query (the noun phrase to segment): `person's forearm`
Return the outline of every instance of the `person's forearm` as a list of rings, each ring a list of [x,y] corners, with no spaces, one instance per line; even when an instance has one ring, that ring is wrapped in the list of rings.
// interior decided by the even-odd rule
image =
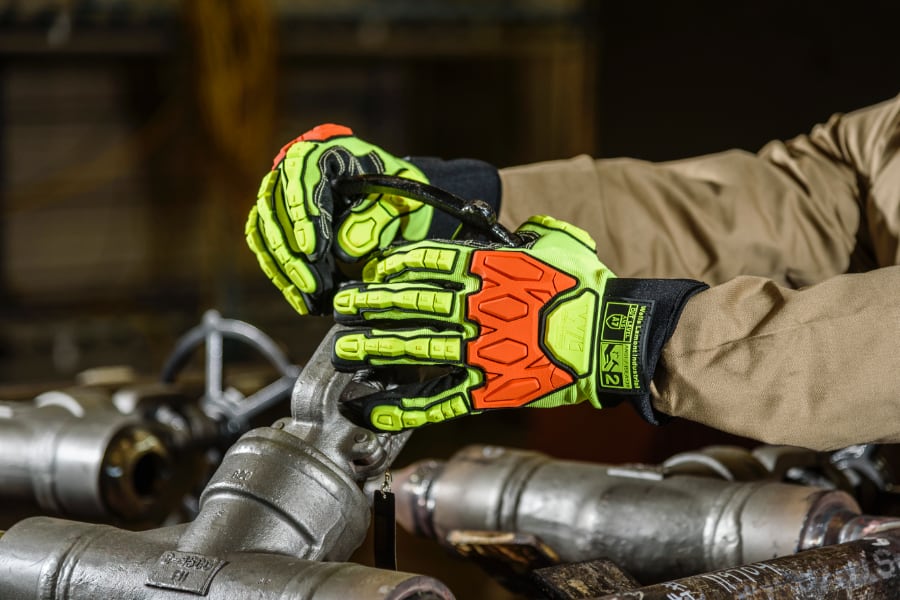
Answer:
[[[900,248],[897,241],[900,236],[900,124],[900,95],[891,100],[845,114],[834,115],[825,124],[816,126],[808,136],[800,136],[784,143],[772,142],[760,151],[760,157],[783,168],[787,173],[799,173],[800,181],[810,189],[810,196],[814,198],[821,194],[855,194],[859,200],[859,210],[865,215],[861,222],[851,270],[858,271],[867,267],[900,264]],[[851,180],[844,178],[834,179],[820,166],[826,161],[843,166],[855,178]]]
[[[854,236],[859,226],[859,211],[853,194],[821,193],[814,199],[779,169],[747,152],[733,151],[674,163],[658,164],[629,159],[591,160],[586,157],[501,172],[503,184],[502,219],[512,222],[531,213],[548,213],[586,228],[598,241],[600,256],[615,273],[628,277],[689,277],[717,285],[741,274],[765,276],[792,287],[809,284],[846,271],[856,241]]]
[[[897,262],[900,194],[900,98],[862,110],[838,116],[804,136],[767,145],[758,155],[738,150],[662,164],[628,159],[595,160],[584,157],[501,170],[503,194],[501,221],[513,227],[535,213],[547,213],[586,228],[598,242],[600,256],[613,271],[624,277],[690,277],[718,285],[739,275],[761,275],[791,287],[809,285],[848,271],[860,271]]]
[[[834,449],[857,442],[900,442],[900,349],[900,267],[890,267],[859,275],[843,275],[801,291],[787,289],[761,277],[740,277],[694,296],[685,307],[676,331],[664,349],[655,379],[654,407],[667,414],[705,423],[715,428],[771,443],[796,445],[819,449]]]

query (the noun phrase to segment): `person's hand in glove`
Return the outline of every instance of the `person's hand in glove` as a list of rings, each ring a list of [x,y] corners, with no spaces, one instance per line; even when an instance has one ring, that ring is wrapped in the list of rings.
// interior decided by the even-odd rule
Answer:
[[[523,248],[427,241],[392,247],[365,265],[362,284],[348,285],[338,291],[333,301],[337,322],[362,326],[341,333],[335,340],[333,360],[339,370],[408,365],[448,365],[451,371],[424,383],[407,384],[358,399],[344,406],[359,422],[378,430],[397,431],[491,409],[523,407],[553,407],[587,400],[598,409],[628,398],[648,421],[655,422],[660,418],[650,405],[649,388],[662,347],[671,335],[685,302],[706,285],[692,280],[617,279],[597,258],[595,243],[584,230],[549,217],[533,217],[517,231],[528,241]]]
[[[256,203],[249,216],[246,228],[247,242],[255,253],[264,272],[282,292],[293,308],[302,314],[322,312],[334,285],[335,258],[351,264],[377,248],[387,246],[398,234],[406,240],[423,240],[430,225],[433,208],[416,201],[394,196],[371,197],[351,207],[332,194],[331,183],[335,178],[366,173],[385,173],[427,182],[425,175],[413,165],[355,137],[349,128],[336,125],[322,125],[300,136],[285,146],[274,160],[273,169],[263,178]]]
[[[292,307],[301,314],[319,314],[330,311],[330,303],[336,284],[345,279],[340,268],[367,258],[375,250],[386,247],[395,241],[414,241],[436,236],[449,237],[456,225],[443,216],[436,217],[431,207],[415,200],[391,195],[373,195],[356,202],[341,197],[332,191],[332,182],[341,177],[363,174],[386,174],[399,176],[425,183],[436,181],[440,186],[470,198],[477,197],[487,201],[496,208],[499,203],[499,180],[495,168],[479,161],[442,161],[435,159],[400,159],[377,147],[354,136],[350,128],[326,123],[308,131],[284,146],[273,162],[273,168],[262,180],[256,204],[251,210],[245,229],[247,243],[256,255],[262,269],[283,294]]]

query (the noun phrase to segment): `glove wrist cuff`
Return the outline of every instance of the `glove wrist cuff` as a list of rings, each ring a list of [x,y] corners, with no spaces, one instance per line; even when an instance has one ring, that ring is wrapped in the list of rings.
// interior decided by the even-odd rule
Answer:
[[[611,278],[606,283],[602,301],[597,350],[598,361],[597,393],[601,406],[608,407],[627,399],[645,420],[658,426],[669,418],[653,408],[650,397],[650,386],[663,347],[672,335],[685,305],[692,296],[709,287],[702,282],[682,279],[643,279]]]

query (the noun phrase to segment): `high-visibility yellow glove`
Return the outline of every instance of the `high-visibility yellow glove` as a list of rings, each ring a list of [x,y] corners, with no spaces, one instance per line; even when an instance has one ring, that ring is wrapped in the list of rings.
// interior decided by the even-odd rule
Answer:
[[[669,339],[686,301],[706,285],[692,280],[619,279],[597,259],[595,243],[584,230],[549,217],[533,217],[517,231],[528,242],[523,248],[427,241],[392,247],[364,267],[363,283],[344,286],[333,299],[337,321],[362,327],[341,333],[335,340],[333,359],[337,369],[348,370],[416,365],[448,365],[451,371],[427,382],[403,385],[355,400],[344,408],[360,422],[378,430],[398,431],[490,409],[523,407],[552,407],[586,401],[598,409],[628,399],[651,423],[660,420],[650,404],[649,387],[663,344]]]
[[[333,193],[330,182],[340,177],[362,174],[387,174],[400,176],[427,183],[429,179],[416,166],[354,136],[350,129],[339,125],[325,124],[305,133],[283,147],[274,160],[272,169],[262,180],[256,204],[250,212],[245,231],[248,244],[255,253],[264,272],[281,291],[291,306],[301,314],[318,313],[330,310],[330,300],[338,273],[335,260],[352,263],[362,259],[378,248],[386,247],[396,239],[423,240],[431,227],[433,208],[418,201],[396,196],[383,195],[371,196],[353,204]]]

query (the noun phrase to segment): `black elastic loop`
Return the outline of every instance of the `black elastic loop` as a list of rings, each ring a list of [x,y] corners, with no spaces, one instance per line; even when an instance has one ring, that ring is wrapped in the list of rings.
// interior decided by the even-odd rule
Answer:
[[[420,201],[449,214],[467,225],[487,234],[495,241],[505,246],[520,247],[525,243],[519,235],[510,231],[498,222],[496,214],[488,203],[480,200],[467,201],[441,188],[406,178],[388,175],[369,174],[342,177],[332,181],[332,189],[347,198],[362,197],[373,194],[390,194]]]

